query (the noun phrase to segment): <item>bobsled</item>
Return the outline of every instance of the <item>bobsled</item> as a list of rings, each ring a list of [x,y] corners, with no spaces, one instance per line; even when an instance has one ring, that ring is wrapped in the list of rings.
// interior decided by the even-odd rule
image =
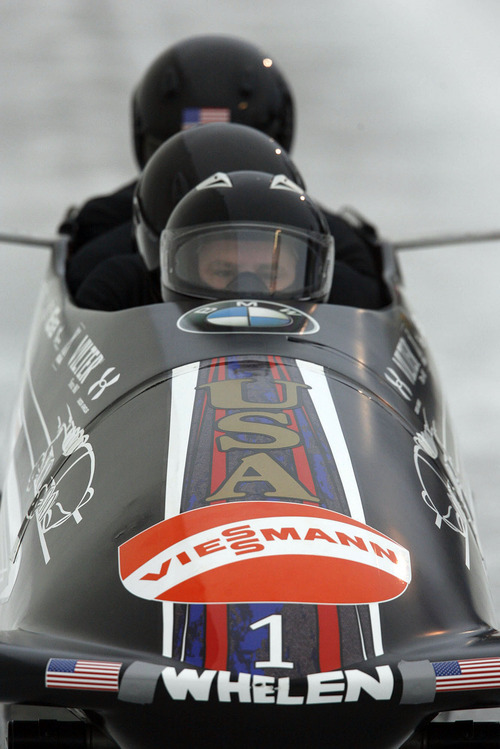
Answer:
[[[0,700],[7,747],[230,747],[321,746],[378,748],[499,745],[498,725],[436,721],[439,714],[500,706],[500,644],[471,500],[431,356],[406,301],[396,250],[383,242],[379,253],[391,302],[380,311],[307,302],[290,304],[249,298],[206,302],[186,299],[115,312],[80,309],[70,300],[64,281],[65,243],[62,237],[53,247],[29,339],[18,401],[14,408],[0,512]]]

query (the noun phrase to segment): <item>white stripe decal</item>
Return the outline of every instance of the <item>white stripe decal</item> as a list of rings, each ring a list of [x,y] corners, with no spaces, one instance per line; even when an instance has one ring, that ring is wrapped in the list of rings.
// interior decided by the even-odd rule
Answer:
[[[309,393],[335,459],[352,518],[365,523],[365,516],[359,491],[349,452],[323,367],[313,363],[297,360],[296,362],[305,383],[311,387]],[[375,655],[384,654],[381,629],[379,604],[370,604],[369,607]]]
[[[165,501],[165,519],[180,514],[180,508],[189,437],[192,424],[192,415],[198,378],[199,362],[191,363],[172,370],[170,424]]]
[[[381,626],[379,603],[373,603],[368,605],[372,628],[372,635],[375,655],[380,655],[384,653]]]
[[[364,512],[350,456],[325,374],[322,366],[298,360],[297,365],[302,375],[304,382],[312,388],[309,392],[329,444],[335,459],[345,493],[351,517],[365,524]]]
[[[192,423],[192,415],[198,377],[199,361],[174,369],[172,373],[169,440],[165,498],[165,519],[179,514],[182,494],[182,489],[186,464],[189,436]],[[173,634],[174,604],[165,601],[163,605],[163,644],[162,651],[164,656],[172,658],[173,646]]]

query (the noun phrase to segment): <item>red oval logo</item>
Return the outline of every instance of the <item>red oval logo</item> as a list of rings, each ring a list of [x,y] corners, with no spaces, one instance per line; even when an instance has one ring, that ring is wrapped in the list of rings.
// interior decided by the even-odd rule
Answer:
[[[135,536],[119,547],[119,565],[121,581],[131,593],[145,599],[186,603],[221,603],[280,602],[322,604],[360,604],[388,601],[402,594],[412,578],[409,552],[385,535],[354,519],[320,507],[299,503],[264,501],[247,501],[219,504],[187,512],[165,520]]]

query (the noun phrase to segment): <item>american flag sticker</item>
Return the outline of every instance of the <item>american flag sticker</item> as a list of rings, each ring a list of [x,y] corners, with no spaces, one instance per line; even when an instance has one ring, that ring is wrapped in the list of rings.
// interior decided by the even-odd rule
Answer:
[[[51,658],[47,665],[45,683],[46,688],[93,690],[118,692],[119,686],[119,676],[122,663],[113,662]]]
[[[231,118],[231,110],[227,108],[204,107],[206,108],[187,108],[183,109],[182,118],[182,130],[188,129],[193,126],[200,124],[206,124],[216,122],[230,122]]]
[[[436,662],[432,663],[436,678],[436,691],[441,692],[481,689],[491,689],[500,688],[500,658],[491,658],[489,659],[476,659]]]

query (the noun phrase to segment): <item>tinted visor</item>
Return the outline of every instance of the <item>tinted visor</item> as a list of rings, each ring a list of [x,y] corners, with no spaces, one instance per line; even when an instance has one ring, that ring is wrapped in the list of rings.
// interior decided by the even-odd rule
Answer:
[[[260,298],[277,298],[301,300],[321,298],[329,292],[333,268],[333,241],[332,236],[303,231],[289,226],[279,228],[265,224],[225,223],[194,227],[180,230],[165,229],[161,237],[161,251],[162,285],[177,292],[208,299],[255,297]]]

